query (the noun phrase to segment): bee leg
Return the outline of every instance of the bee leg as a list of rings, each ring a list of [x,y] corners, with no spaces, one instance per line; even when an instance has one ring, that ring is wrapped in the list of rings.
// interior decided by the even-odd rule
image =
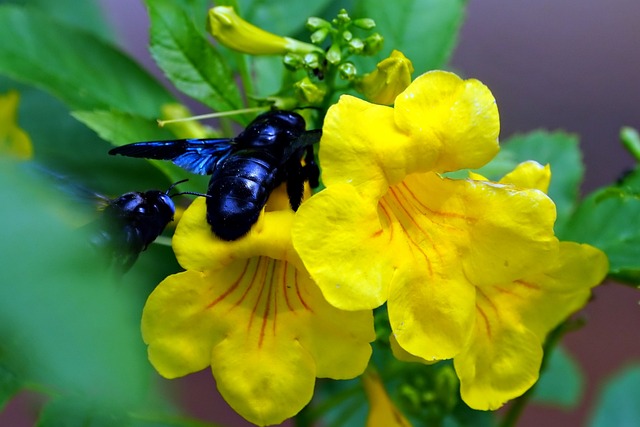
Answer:
[[[287,181],[286,179],[287,192],[291,208],[296,211],[302,202],[304,191],[305,174],[304,173],[303,168],[299,161],[294,159],[293,161],[288,161],[286,166],[287,170]]]
[[[319,186],[319,179],[320,171],[315,159],[315,156],[313,146],[306,147],[305,164],[303,172],[305,178],[313,189]]]

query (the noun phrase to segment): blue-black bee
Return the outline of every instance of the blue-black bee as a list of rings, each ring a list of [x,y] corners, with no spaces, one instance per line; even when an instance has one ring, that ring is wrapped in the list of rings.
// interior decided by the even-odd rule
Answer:
[[[304,184],[308,180],[312,187],[318,186],[319,170],[314,161],[312,145],[320,140],[321,130],[305,131],[305,121],[299,114],[289,111],[276,110],[259,115],[247,128],[234,138],[214,139],[191,139],[134,143],[112,149],[109,153],[141,158],[171,160],[177,165],[191,172],[204,175],[212,174],[207,192],[207,220],[216,236],[228,241],[235,240],[246,234],[257,220],[271,192],[281,183],[286,182],[291,208],[296,211],[302,201]],[[304,157],[305,165],[301,165]]]
[[[97,194],[103,207],[101,214],[93,223],[89,224],[90,230],[90,243],[99,250],[105,252],[115,270],[124,273],[132,267],[141,252],[157,239],[174,217],[175,207],[172,197],[179,194],[169,195],[170,191],[183,180],[171,185],[167,191],[153,190],[142,192],[129,192],[113,199]]]

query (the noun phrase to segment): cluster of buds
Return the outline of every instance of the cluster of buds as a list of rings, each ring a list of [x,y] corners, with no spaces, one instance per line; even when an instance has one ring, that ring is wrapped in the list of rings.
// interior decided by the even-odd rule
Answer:
[[[355,64],[347,59],[353,55],[371,56],[379,52],[383,44],[383,39],[380,34],[374,33],[364,38],[354,36],[353,30],[357,29],[369,31],[375,28],[375,23],[372,19],[366,18],[352,20],[343,8],[331,22],[313,16],[307,20],[306,26],[308,30],[312,32],[310,39],[313,44],[327,46],[319,53],[315,52],[303,55],[296,52],[291,52],[285,55],[284,61],[286,66],[293,70],[303,68],[312,73],[321,80],[333,70],[337,70],[341,78],[345,80],[353,80],[357,74],[357,70]]]
[[[354,56],[373,56],[382,50],[383,38],[379,33],[372,33],[364,37],[357,37],[354,32],[369,32],[375,28],[375,22],[370,18],[352,19],[343,8],[331,22],[314,16],[307,20],[306,27],[311,32],[310,43],[270,33],[247,22],[240,18],[231,7],[220,6],[212,8],[209,12],[209,31],[220,44],[239,52],[254,55],[282,55],[285,67],[295,73],[301,70],[305,71],[304,76],[296,77],[292,88],[296,95],[294,104],[313,106],[323,105],[333,92],[335,81],[338,77],[373,102],[384,104],[392,104],[397,94],[404,90],[411,80],[413,69],[410,61],[399,52],[394,51],[390,57],[380,62],[374,71],[363,76],[358,74],[356,64],[350,59]]]

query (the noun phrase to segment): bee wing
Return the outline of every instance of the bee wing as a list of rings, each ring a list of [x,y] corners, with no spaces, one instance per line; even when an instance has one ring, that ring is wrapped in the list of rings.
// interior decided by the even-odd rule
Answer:
[[[317,129],[315,130],[308,130],[304,132],[297,138],[291,143],[290,147],[293,153],[294,152],[302,148],[305,148],[313,145],[319,142],[321,138],[322,134],[322,129]]]
[[[211,174],[219,162],[228,156],[236,145],[234,139],[226,138],[219,139],[191,139],[160,141],[139,142],[110,149],[109,154],[114,155],[118,154],[130,157],[165,160],[171,160],[175,164],[190,172],[202,175]]]

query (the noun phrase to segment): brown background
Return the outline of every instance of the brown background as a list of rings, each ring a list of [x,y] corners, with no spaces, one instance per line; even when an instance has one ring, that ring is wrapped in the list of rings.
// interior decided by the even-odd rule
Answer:
[[[525,0],[512,2],[501,0],[471,0],[458,47],[452,61],[453,68],[465,76],[478,78],[490,87],[497,100],[501,115],[503,139],[516,132],[525,132],[539,128],[566,130],[580,135],[587,169],[583,190],[588,191],[615,180],[623,170],[634,164],[618,142],[618,132],[622,125],[640,126],[640,0]],[[565,338],[566,347],[579,361],[587,377],[585,397],[577,409],[569,411],[533,406],[527,408],[519,425],[525,427],[584,426],[596,393],[606,378],[630,362],[640,362],[640,292],[610,282],[596,290],[594,301],[580,314],[588,320],[586,327]],[[216,397],[214,383],[208,371],[172,382],[181,391],[181,398],[191,414],[204,420],[223,422],[237,426],[249,426]],[[124,47],[152,70],[157,70],[147,53],[147,23],[145,10],[139,2],[128,0],[102,0],[105,10],[119,34]],[[0,425],[22,427],[15,417],[29,409],[27,399],[21,399],[11,403],[0,417]],[[640,219],[630,219],[630,226],[637,224]]]

